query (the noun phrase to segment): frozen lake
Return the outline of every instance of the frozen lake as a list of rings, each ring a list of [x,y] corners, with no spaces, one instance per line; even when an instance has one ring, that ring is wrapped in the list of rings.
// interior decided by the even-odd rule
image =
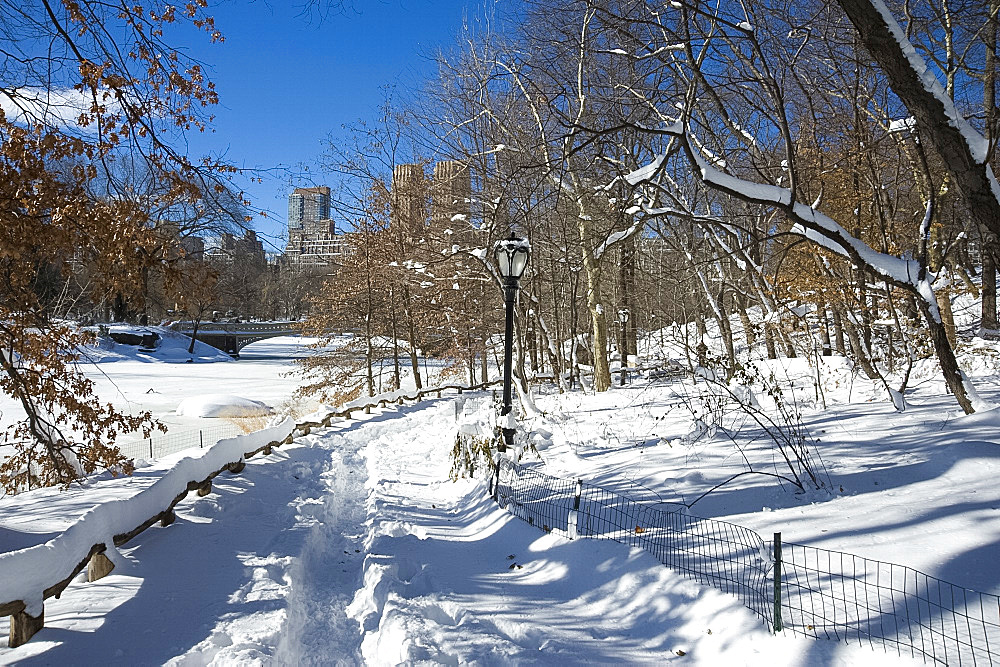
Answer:
[[[239,360],[220,361],[213,363],[153,363],[131,360],[85,367],[86,374],[97,384],[99,395],[122,409],[132,411],[150,410],[171,429],[185,430],[210,424],[218,420],[174,415],[179,402],[186,397],[207,394],[231,394],[263,402],[277,410],[290,407],[291,396],[300,381],[295,372],[295,359],[309,354],[307,346],[312,340],[299,337],[280,337],[256,342],[243,349]]]
[[[301,381],[295,374],[295,359],[309,354],[308,346],[314,339],[289,336],[258,341],[242,349],[240,360],[233,360],[222,354],[218,355],[218,361],[205,363],[203,354],[197,363],[166,361],[148,355],[134,354],[128,358],[99,363],[82,363],[80,368],[95,384],[98,397],[129,413],[149,410],[173,432],[215,426],[221,420],[179,416],[174,413],[180,401],[186,397],[207,394],[231,394],[263,402],[278,410],[290,407],[290,397]],[[7,426],[23,415],[18,403],[8,396],[0,393],[0,425]]]

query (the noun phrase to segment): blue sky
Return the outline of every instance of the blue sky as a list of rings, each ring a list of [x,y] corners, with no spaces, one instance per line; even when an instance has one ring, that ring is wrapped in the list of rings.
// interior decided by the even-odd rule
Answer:
[[[301,0],[223,2],[209,10],[226,39],[223,44],[209,45],[207,38],[191,40],[189,53],[203,61],[220,94],[220,105],[212,110],[216,115],[215,134],[190,137],[189,151],[194,155],[222,152],[232,164],[255,168],[308,166],[317,185],[325,179],[314,170],[327,135],[360,118],[372,116],[383,98],[383,85],[413,82],[435,70],[429,57],[440,47],[451,47],[461,26],[467,0],[355,0],[356,7],[318,19],[301,14]],[[240,181],[257,209],[269,211],[267,218],[257,217],[254,224],[272,251],[282,248],[288,193],[293,186],[307,183],[290,183],[288,171],[264,175],[262,184]]]

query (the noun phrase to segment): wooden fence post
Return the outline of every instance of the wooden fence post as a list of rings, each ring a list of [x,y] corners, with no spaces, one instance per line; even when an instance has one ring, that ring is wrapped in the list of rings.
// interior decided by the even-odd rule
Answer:
[[[87,571],[87,581],[92,582],[96,581],[108,575],[114,569],[114,565],[103,552],[98,552],[93,555],[88,562]]]
[[[15,648],[24,644],[36,633],[44,627],[44,608],[38,617],[33,617],[23,610],[10,616],[9,639],[8,644],[9,648]]]

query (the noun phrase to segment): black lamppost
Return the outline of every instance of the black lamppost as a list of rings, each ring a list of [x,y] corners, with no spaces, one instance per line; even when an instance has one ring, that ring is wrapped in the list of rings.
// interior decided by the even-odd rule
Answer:
[[[627,333],[627,324],[630,314],[628,309],[623,308],[618,310],[618,318],[621,329],[620,348],[621,365],[620,380],[620,385],[625,387],[626,381],[626,374],[628,350]]]
[[[495,250],[495,256],[504,291],[505,301],[505,320],[503,393],[503,406],[501,414],[503,440],[498,446],[498,451],[503,452],[513,445],[514,430],[513,425],[511,387],[513,331],[514,323],[514,311],[519,281],[527,265],[530,252],[530,245],[527,239],[517,237],[512,233],[510,237],[499,242]]]

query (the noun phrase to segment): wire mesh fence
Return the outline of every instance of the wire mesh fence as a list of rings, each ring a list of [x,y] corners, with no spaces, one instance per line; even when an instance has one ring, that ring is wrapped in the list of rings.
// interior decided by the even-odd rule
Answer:
[[[798,544],[785,544],[782,548],[782,618],[785,628],[809,636],[849,641],[855,640],[946,665],[1000,665],[1000,597],[955,585],[909,567]]]
[[[221,439],[243,434],[244,430],[235,424],[226,422],[218,425],[201,429],[182,431],[170,431],[164,434],[156,434],[149,438],[117,440],[115,444],[126,457],[136,459],[152,459],[192,448],[203,448],[212,446]]]
[[[670,568],[701,583],[734,595],[772,629],[815,637],[863,643],[947,665],[1000,665],[1000,596],[960,587],[908,567],[798,544],[782,544],[778,533],[773,540],[765,540],[753,530],[727,522],[697,517],[585,483],[553,477],[501,458],[493,480],[493,494],[498,504],[534,526],[572,538],[585,537],[610,540],[644,549]]]

